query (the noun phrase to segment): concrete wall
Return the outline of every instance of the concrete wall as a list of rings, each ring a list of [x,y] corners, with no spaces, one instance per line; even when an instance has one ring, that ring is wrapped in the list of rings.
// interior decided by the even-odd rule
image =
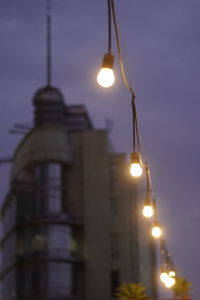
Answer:
[[[126,162],[126,158],[124,154],[117,154],[109,153],[109,146],[107,132],[103,130],[91,130],[71,133],[70,139],[73,164],[66,172],[67,199],[74,214],[82,222],[82,245],[81,254],[83,255],[85,263],[85,295],[87,300],[107,300],[112,298],[111,293],[111,271],[119,271],[119,283],[126,282],[143,282],[150,287],[152,281],[150,277],[152,274],[152,265],[149,238],[149,233],[143,219],[140,220],[138,204],[139,199],[137,192],[137,188],[129,173],[129,168]]]

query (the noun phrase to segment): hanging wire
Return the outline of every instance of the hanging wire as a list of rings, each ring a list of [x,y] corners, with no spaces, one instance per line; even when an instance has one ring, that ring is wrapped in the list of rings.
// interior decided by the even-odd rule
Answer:
[[[108,12],[108,53],[111,53],[112,41],[112,35],[111,20],[111,4],[110,0],[107,0]]]
[[[132,106],[133,127],[133,150],[134,152],[138,151],[139,153],[141,152],[140,141],[139,131],[138,124],[137,112],[135,103],[135,99],[136,97],[134,92],[130,84],[126,74],[124,63],[124,61],[121,48],[119,33],[119,30],[116,15],[114,0],[110,0],[111,2],[111,7],[113,20],[114,26],[118,52],[120,67],[124,83],[127,89],[128,89],[132,96],[131,106]]]
[[[157,207],[155,198],[154,197],[153,202],[154,216],[156,223],[158,220]]]
[[[110,0],[111,2],[112,14],[115,32],[117,47],[119,59],[120,67],[124,83],[127,89],[128,89],[132,96],[132,105],[133,125],[133,146],[134,152],[138,151],[141,155],[141,147],[139,131],[138,120],[136,107],[135,102],[136,95],[135,94],[132,87],[131,88],[130,80],[127,75],[129,73],[125,69],[126,60],[122,53],[121,42],[120,44],[119,27],[117,21],[114,0]]]
[[[171,257],[168,249],[167,248],[166,255],[166,261],[167,269],[169,272],[170,266]]]
[[[129,91],[133,94],[134,94],[133,90],[130,86],[127,78],[123,61],[122,53],[121,48],[119,36],[119,32],[118,27],[116,16],[114,0],[110,0],[111,2],[112,13],[114,26],[116,38],[118,54],[119,58],[120,66],[122,74],[122,75],[125,85]]]
[[[160,239],[160,250],[162,258],[161,259],[161,264],[166,265],[166,250],[167,252],[166,242],[164,238],[162,236]]]
[[[162,265],[165,269],[165,271],[169,271],[171,269],[169,268],[173,266],[173,261],[170,254],[169,250],[168,250],[166,241],[162,236],[160,239],[160,247],[161,263],[161,267]]]
[[[135,103],[135,99],[136,97],[129,80],[125,70],[125,65],[126,63],[126,68],[127,70],[127,66],[125,57],[123,57],[122,52],[120,41],[119,32],[119,27],[117,23],[116,13],[115,8],[114,0],[110,0],[110,2],[108,1],[110,3],[111,7],[114,26],[118,53],[120,66],[121,71],[124,83],[127,89],[128,89],[132,96],[131,106],[132,106],[133,129],[133,150],[135,153],[138,149],[139,154],[141,152],[140,138],[138,124],[137,112]],[[171,257],[167,248],[167,245],[165,240],[161,235],[160,242],[161,264],[165,269],[166,271],[169,266],[170,261],[172,261]],[[151,194],[153,190],[152,181],[150,171],[148,167],[148,164],[145,162],[142,166],[146,167],[147,183],[147,194]],[[156,217],[157,219],[157,209],[155,200],[154,198],[153,202],[155,210]]]
[[[132,95],[132,99],[131,103],[132,107],[132,127],[133,125],[132,132],[132,138],[133,148],[133,152],[136,152],[136,137],[135,122],[135,109],[134,111],[135,104],[135,100],[134,95]]]
[[[155,190],[153,187],[153,184],[150,170],[149,168],[149,178],[151,186],[153,196],[155,197],[156,196],[155,193],[156,195]]]
[[[166,265],[165,256],[164,254],[165,252],[163,240],[164,241],[161,237],[160,242],[160,257],[161,271],[164,272],[165,272],[167,268]]]
[[[132,99],[131,104],[132,108],[133,124],[133,148],[135,153],[137,149],[139,153],[141,152],[140,141],[139,131],[138,126],[138,121],[136,108],[135,101],[135,95],[136,94],[132,93]]]
[[[149,172],[148,164],[149,163],[145,162],[146,177],[146,183],[147,197],[150,198],[151,192],[151,187],[150,183]]]
[[[133,127],[132,131],[133,137],[132,135],[133,143],[133,151],[136,152],[138,151],[140,153],[141,149],[140,151],[140,140],[138,126],[138,122],[136,109],[135,100],[135,96],[133,92],[132,94],[132,102],[131,100],[132,113]]]

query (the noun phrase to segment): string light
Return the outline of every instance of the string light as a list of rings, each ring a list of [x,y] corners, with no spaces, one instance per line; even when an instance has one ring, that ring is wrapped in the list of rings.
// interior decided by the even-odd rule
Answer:
[[[160,238],[162,234],[162,230],[160,225],[158,221],[157,210],[156,202],[154,198],[153,200],[154,216],[155,216],[153,224],[152,230],[151,232],[153,237],[156,238]]]
[[[146,172],[146,196],[144,201],[143,214],[146,218],[149,218],[153,216],[154,212],[153,205],[152,207],[151,193],[152,191],[150,183],[150,178],[149,174],[150,176],[148,165],[146,161],[144,165]]]
[[[168,276],[167,272],[163,271],[164,272],[161,272],[160,276],[160,280],[164,283],[165,283],[169,276]]]
[[[175,277],[176,275],[175,268],[172,260],[170,256],[169,261],[169,272],[168,273],[170,277]]]
[[[155,223],[152,229],[152,236],[155,238],[160,238],[162,234],[162,231],[160,226],[157,222],[156,225]]]
[[[139,177],[141,176],[143,172],[141,164],[140,159],[139,153],[135,152],[134,151],[131,155],[131,163],[130,172],[133,177]]]
[[[115,75],[113,70],[114,60],[114,56],[110,53],[106,53],[108,54],[104,55],[103,62],[100,70],[97,76],[97,81],[99,85],[105,88],[111,87],[114,84],[115,80]]]
[[[132,98],[131,104],[132,106],[132,121],[133,127],[132,131],[133,137],[133,151],[130,158],[130,174],[135,178],[141,177],[145,168],[146,172],[146,196],[144,201],[143,214],[146,218],[151,218],[154,214],[154,221],[151,229],[151,233],[154,238],[158,239],[160,238],[161,266],[160,280],[164,283],[167,288],[171,288],[175,284],[176,280],[175,279],[176,275],[170,255],[166,245],[166,242],[163,237],[163,231],[158,220],[157,212],[157,208],[154,199],[152,202],[152,184],[150,178],[150,172],[147,163],[143,164],[141,157],[140,140],[138,125],[138,121],[135,100],[135,95],[129,81],[127,77],[127,65],[125,70],[124,58],[121,47],[120,42],[118,25],[115,10],[115,5],[114,0],[107,0],[108,6],[108,53],[104,56],[102,66],[97,78],[99,84],[104,87],[108,87],[112,86],[115,81],[115,76],[113,68],[114,62],[114,57],[111,53],[111,21],[113,21],[114,28],[116,40],[117,50],[119,58],[119,62],[122,76],[125,85],[131,94]]]
[[[170,271],[169,274],[170,277],[175,277],[176,275],[175,271]]]
[[[161,261],[161,265],[162,265],[161,269],[161,273],[160,278],[161,280],[167,288],[170,288],[174,286],[176,282],[175,278],[176,274],[174,270],[174,267],[173,262],[167,247],[166,241],[163,237],[160,239],[160,243]]]
[[[106,88],[110,87],[114,84],[115,80],[115,76],[113,68],[114,64],[114,55],[111,53],[112,39],[111,14],[111,0],[107,0],[108,8],[108,53],[104,55],[102,65],[99,72],[97,76],[97,81],[100,86]]]
[[[152,217],[154,213],[152,205],[150,204],[150,200],[149,198],[145,198],[145,201],[143,209],[143,213],[144,217],[148,218]]]
[[[175,285],[175,279],[171,277],[168,276],[164,283],[167,288],[170,288]]]

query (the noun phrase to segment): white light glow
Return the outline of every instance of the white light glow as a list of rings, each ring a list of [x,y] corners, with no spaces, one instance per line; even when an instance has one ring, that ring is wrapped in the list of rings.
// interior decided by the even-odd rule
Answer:
[[[114,83],[115,81],[115,77],[113,69],[109,68],[101,68],[97,76],[97,81],[99,85],[105,88],[111,87]]]
[[[176,275],[177,274],[173,271],[170,271],[169,274],[170,277],[175,277]]]
[[[152,229],[152,236],[156,238],[158,238],[162,235],[162,231],[160,227],[158,226],[154,226]]]
[[[175,283],[175,279],[171,277],[167,276],[169,277],[164,281],[166,282],[164,282],[166,287],[169,288],[171,288]]]
[[[164,284],[166,282],[169,276],[168,275],[166,272],[162,272],[160,275],[160,279]]]
[[[145,205],[143,209],[143,215],[148,218],[152,217],[154,213],[153,209],[151,205]]]
[[[142,172],[142,168],[140,164],[138,163],[132,163],[130,169],[130,174],[134,177],[139,177],[141,176],[143,171]]]

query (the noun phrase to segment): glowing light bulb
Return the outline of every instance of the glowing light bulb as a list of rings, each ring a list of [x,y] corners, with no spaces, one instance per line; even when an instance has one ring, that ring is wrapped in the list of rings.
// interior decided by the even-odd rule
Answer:
[[[152,235],[154,238],[158,238],[162,235],[162,231],[159,225],[154,225],[152,229]]]
[[[176,283],[176,282],[175,278],[171,278],[172,285],[173,287]]]
[[[142,174],[142,169],[140,164],[138,163],[132,163],[130,168],[130,172],[133,177],[140,177]]]
[[[160,280],[165,283],[167,281],[168,277],[169,277],[167,273],[163,271],[160,275]]]
[[[152,217],[154,213],[153,209],[151,205],[145,205],[143,209],[143,215],[148,218]]]
[[[132,153],[131,154],[131,161],[130,174],[134,177],[139,177],[141,176],[143,171],[141,165],[140,161],[140,157],[139,153],[135,152],[134,152]]]
[[[99,85],[105,88],[111,87],[114,83],[115,82],[115,78],[114,71],[112,69],[108,68],[101,68],[97,76],[97,81]]]
[[[167,276],[169,277],[164,281],[166,282],[164,282],[166,287],[169,288],[171,288],[175,283],[175,279],[171,277]]]
[[[176,275],[175,271],[170,271],[169,274],[170,277],[175,277]]]
[[[100,70],[97,76],[97,81],[99,85],[105,88],[111,87],[114,83],[115,81],[115,77],[113,69],[114,61],[114,56],[110,53],[106,53],[108,54],[104,55],[103,62]]]

